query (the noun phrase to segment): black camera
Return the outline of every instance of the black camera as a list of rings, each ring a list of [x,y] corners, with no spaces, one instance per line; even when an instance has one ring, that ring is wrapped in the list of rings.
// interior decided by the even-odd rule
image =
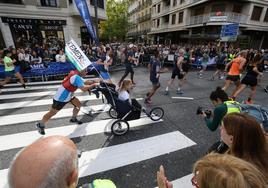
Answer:
[[[207,118],[210,118],[212,114],[211,110],[205,110],[205,112],[201,106],[200,105],[197,109],[196,114],[198,115],[203,114],[203,112],[206,114]]]

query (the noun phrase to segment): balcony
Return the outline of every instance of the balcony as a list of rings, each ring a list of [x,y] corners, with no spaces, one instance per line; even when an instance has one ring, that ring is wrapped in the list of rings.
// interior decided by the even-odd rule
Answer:
[[[151,14],[147,14],[143,16],[138,18],[137,20],[139,23],[147,21],[151,19]]]
[[[230,23],[247,23],[248,17],[247,15],[239,14],[240,13],[228,12],[221,12],[223,13],[219,16],[216,16],[216,13],[215,13],[211,12],[213,13],[196,16],[193,16],[188,20],[187,25],[191,26],[194,25],[201,25],[209,23],[223,23],[221,22]]]

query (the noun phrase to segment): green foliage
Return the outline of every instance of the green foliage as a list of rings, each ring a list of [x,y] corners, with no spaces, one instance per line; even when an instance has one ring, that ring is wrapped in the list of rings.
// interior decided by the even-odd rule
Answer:
[[[128,22],[127,14],[128,4],[128,0],[107,0],[106,3],[106,11],[108,19],[105,21],[101,22],[100,27],[100,35],[101,39],[110,41],[117,40],[123,41],[125,38],[127,32]]]

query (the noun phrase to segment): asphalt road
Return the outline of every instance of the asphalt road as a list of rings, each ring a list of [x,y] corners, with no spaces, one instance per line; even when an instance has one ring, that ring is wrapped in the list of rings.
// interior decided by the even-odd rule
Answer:
[[[141,103],[149,109],[157,105],[164,109],[165,115],[161,122],[153,122],[144,117],[130,124],[134,126],[125,136],[113,136],[109,131],[109,124],[111,120],[105,110],[91,115],[82,113],[79,117],[85,123],[79,127],[68,122],[71,116],[71,105],[67,105],[59,116],[49,122],[47,129],[48,135],[58,134],[69,136],[83,153],[80,159],[80,174],[79,185],[90,182],[98,178],[114,180],[118,188],[152,188],[156,186],[156,172],[161,163],[165,167],[167,177],[174,182],[176,188],[185,188],[192,187],[190,182],[192,167],[196,160],[202,157],[210,146],[220,138],[219,131],[210,132],[201,117],[196,115],[197,106],[202,106],[206,109],[214,109],[209,98],[209,93],[218,86],[223,86],[224,80],[207,81],[213,71],[205,72],[203,78],[199,79],[195,71],[191,71],[187,77],[187,81],[183,89],[184,95],[176,95],[177,83],[174,83],[169,96],[164,95],[164,90],[167,82],[172,72],[161,74],[161,87],[153,98],[153,104],[149,106],[145,105],[141,99]],[[23,147],[40,137],[35,128],[35,124],[49,108],[52,101],[52,97],[59,83],[55,82],[33,84],[30,89],[24,90],[15,85],[11,85],[4,89],[0,95],[0,187],[5,187],[7,169],[15,154]],[[137,84],[133,91],[133,98],[143,98],[151,86],[147,68],[140,67],[135,70],[134,80]],[[82,102],[85,107],[90,106],[94,109],[103,105],[102,100],[90,96],[86,93],[78,93],[77,96],[81,97]],[[254,103],[268,106],[267,94],[259,85]],[[112,72],[112,80],[117,83],[124,71]],[[246,99],[249,92],[248,88],[236,99],[240,101]],[[265,73],[260,85],[268,85],[268,74]],[[171,97],[189,97],[194,99],[180,99]],[[228,91],[229,94],[235,88],[231,87]]]

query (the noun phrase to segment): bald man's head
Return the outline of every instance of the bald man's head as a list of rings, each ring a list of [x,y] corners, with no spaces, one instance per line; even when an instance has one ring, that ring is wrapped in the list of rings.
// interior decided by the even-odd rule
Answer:
[[[78,167],[77,150],[75,144],[69,139],[65,137],[59,136],[49,136],[51,137],[42,138],[36,141],[19,152],[12,163],[9,169],[9,184],[10,188],[65,188],[69,187],[76,186],[77,182],[78,174]]]

